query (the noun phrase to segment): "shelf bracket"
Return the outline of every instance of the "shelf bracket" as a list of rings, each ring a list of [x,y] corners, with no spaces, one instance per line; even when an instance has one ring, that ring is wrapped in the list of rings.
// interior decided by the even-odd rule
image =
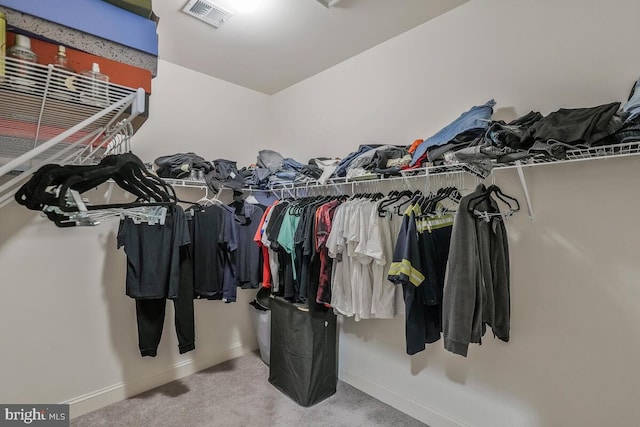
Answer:
[[[530,221],[534,221],[534,213],[531,200],[525,178],[521,162],[519,159],[515,163],[520,181],[522,186],[526,201]]]
[[[132,116],[135,117],[145,112],[145,92],[143,88],[138,88],[134,99],[131,108],[132,112]]]

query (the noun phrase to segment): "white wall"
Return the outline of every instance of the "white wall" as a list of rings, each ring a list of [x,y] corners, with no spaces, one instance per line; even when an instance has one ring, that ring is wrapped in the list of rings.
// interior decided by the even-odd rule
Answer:
[[[133,138],[133,146],[136,154],[146,161],[152,161],[159,156],[173,154],[179,152],[194,152],[207,160],[228,159],[237,161],[239,168],[255,162],[258,150],[271,147],[272,125],[270,105],[272,99],[267,95],[193,71],[163,60],[158,61],[158,76],[152,80],[152,94],[150,98],[150,118],[140,129]]]
[[[160,61],[151,99],[151,117],[134,139],[135,151],[145,160],[180,151],[193,151],[207,158],[231,158],[242,164],[253,162],[259,148],[271,148],[302,161],[317,155],[343,156],[362,142],[406,143],[434,132],[470,107],[493,97],[498,101],[497,117],[512,118],[536,108],[545,114],[559,107],[583,107],[624,99],[640,69],[637,47],[640,4],[631,1],[559,0],[485,0],[472,2],[274,96],[269,97]],[[636,258],[640,235],[636,226],[638,158],[546,166],[526,171],[537,215],[533,223],[523,213],[509,220],[512,266],[512,342],[505,344],[488,337],[482,347],[473,347],[467,360],[445,352],[438,343],[412,358],[404,354],[404,320],[342,322],[340,341],[341,378],[433,425],[516,426],[635,425],[640,414],[640,360],[640,336],[635,326],[640,319],[639,269]],[[0,265],[4,295],[0,300],[1,402],[73,402],[77,414],[256,347],[246,305],[252,292],[241,292],[237,305],[197,301],[197,352],[178,356],[170,309],[157,359],[138,357],[133,301],[124,296],[124,254],[115,250],[115,222],[89,229],[57,230],[50,222],[13,205],[0,211]],[[497,183],[523,200],[513,171],[498,172]]]
[[[347,318],[340,325],[340,378],[432,425],[515,426],[575,426],[636,425],[640,414],[640,334],[637,327],[640,317],[640,267],[636,259],[640,238],[637,224],[639,157],[537,167],[526,171],[537,218],[531,223],[524,211],[508,221],[512,263],[512,341],[506,344],[493,339],[489,331],[482,346],[472,346],[467,359],[445,352],[440,341],[413,358],[404,353],[404,320],[355,322]],[[625,99],[640,70],[640,57],[635,54],[640,33],[636,18],[640,13],[640,3],[631,0],[597,1],[482,0],[472,2],[273,96],[277,139],[284,154],[303,160],[319,155],[343,156],[363,142],[406,144],[431,135],[470,107],[496,98],[496,117],[510,119],[536,109],[546,114],[560,107],[586,107]],[[525,202],[514,170],[497,172],[497,184]]]
[[[45,403],[70,402],[75,416],[257,348],[248,303],[256,292],[239,290],[237,304],[224,304],[219,301],[196,301],[196,351],[180,356],[173,321],[173,307],[168,308],[162,341],[156,358],[140,358],[138,349],[134,301],[124,295],[126,259],[122,250],[116,251],[117,219],[92,228],[57,229],[53,223],[18,205],[13,204],[0,210],[0,267],[3,296],[0,300],[0,403]],[[269,100],[267,96],[160,61],[159,75],[153,82],[150,118],[133,140],[133,150],[147,162],[158,156],[183,151],[194,151],[209,159],[223,157],[241,160],[241,152],[235,149],[241,143],[258,140],[269,132],[266,105]],[[178,192],[181,199],[196,200],[203,196],[200,190],[183,190]],[[104,188],[91,195],[101,198]]]

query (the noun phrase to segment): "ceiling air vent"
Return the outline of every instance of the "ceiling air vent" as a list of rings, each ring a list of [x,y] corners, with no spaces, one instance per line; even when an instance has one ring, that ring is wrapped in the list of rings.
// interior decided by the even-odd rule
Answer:
[[[217,28],[227,21],[232,15],[232,13],[225,9],[211,2],[204,0],[189,0],[182,10],[184,12],[209,24]]]
[[[329,8],[339,3],[342,0],[316,0],[324,6],[328,8]]]

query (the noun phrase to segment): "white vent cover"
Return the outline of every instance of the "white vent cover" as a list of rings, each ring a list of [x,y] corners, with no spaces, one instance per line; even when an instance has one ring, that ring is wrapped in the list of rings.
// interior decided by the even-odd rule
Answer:
[[[207,0],[189,0],[182,10],[184,12],[209,24],[217,28],[227,21],[232,15],[232,13],[225,9]]]
[[[339,3],[342,0],[317,0],[319,3],[328,8],[329,8]]]

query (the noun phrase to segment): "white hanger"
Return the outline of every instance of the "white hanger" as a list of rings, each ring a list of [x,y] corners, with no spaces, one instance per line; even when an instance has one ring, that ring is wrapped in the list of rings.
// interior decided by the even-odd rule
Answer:
[[[204,196],[195,203],[198,204],[202,204],[206,206],[209,205],[217,204],[221,204],[222,203],[218,198],[218,193],[215,194],[213,198],[209,198],[209,188],[208,186],[204,186],[200,188],[206,191]]]
[[[200,204],[201,202],[205,202],[209,201],[208,195],[209,191],[209,188],[206,186],[201,187],[202,190],[205,190],[205,194],[202,198],[197,201],[196,200],[196,204]]]
[[[253,195],[253,193],[250,193],[248,197],[245,200],[246,203],[253,204],[259,204],[259,202]]]

